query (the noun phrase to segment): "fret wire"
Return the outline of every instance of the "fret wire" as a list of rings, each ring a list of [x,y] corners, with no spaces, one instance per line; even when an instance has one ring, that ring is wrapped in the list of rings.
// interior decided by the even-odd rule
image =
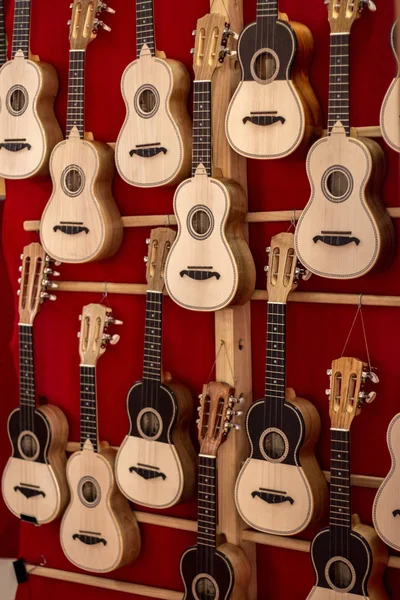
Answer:
[[[193,115],[193,143],[192,166],[192,175],[193,177],[199,164],[203,164],[209,177],[212,175],[212,143],[211,138],[212,134],[211,125],[212,110],[211,103],[211,81],[194,81],[194,87],[193,104],[194,108]]]
[[[142,47],[146,43],[153,57],[155,54],[155,45],[154,22],[153,0],[138,0],[136,6],[136,40],[137,58],[139,58]]]
[[[85,74],[85,50],[70,51],[69,77],[68,88],[67,128],[67,138],[75,125],[78,130],[80,136],[83,140],[84,134],[84,118],[85,84],[84,72]]]
[[[215,458],[199,456],[199,479],[198,483],[199,487],[198,498],[198,529],[197,544],[200,561],[205,558],[205,552],[209,553],[212,547],[215,552],[216,542],[216,475],[215,471],[216,463]]]
[[[332,127],[339,121],[343,126],[348,137],[350,134],[350,126],[348,117],[350,108],[349,103],[349,77],[350,73],[349,58],[349,47],[350,36],[346,33],[339,36],[331,36],[330,66],[329,77],[329,98],[328,121],[328,134],[332,134]]]
[[[83,449],[85,443],[89,438],[96,453],[98,450],[98,433],[97,414],[96,391],[96,374],[94,366],[88,366],[80,365],[80,419],[81,441],[81,449]],[[90,398],[86,398],[89,394],[94,397]]]
[[[22,49],[25,59],[29,58],[30,23],[31,13],[31,7],[30,0],[15,0],[14,20],[12,42],[12,58],[14,58],[17,51]]]

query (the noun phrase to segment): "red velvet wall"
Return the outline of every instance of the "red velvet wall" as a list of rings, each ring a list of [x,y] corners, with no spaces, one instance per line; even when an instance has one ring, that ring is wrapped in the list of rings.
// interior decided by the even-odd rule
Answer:
[[[318,453],[323,469],[329,469],[329,430],[328,405],[324,392],[328,382],[325,371],[341,353],[356,307],[291,303],[288,310],[288,384],[317,405],[324,425]],[[389,469],[389,456],[384,439],[389,421],[399,409],[398,341],[400,314],[398,308],[363,308],[372,361],[381,379],[376,403],[365,408],[353,425],[353,472],[383,477]],[[64,410],[70,422],[70,440],[79,439],[78,317],[84,304],[102,300],[99,294],[59,293],[57,303],[47,303],[35,323],[35,344],[38,393]],[[123,69],[135,56],[135,0],[111,0],[118,14],[105,18],[114,30],[109,34],[102,32],[88,50],[86,127],[98,140],[114,141],[123,122],[124,107],[119,88]],[[109,296],[115,315],[124,321],[119,345],[108,350],[98,367],[100,437],[117,446],[127,431],[125,397],[131,383],[141,376],[143,338],[144,296]],[[379,0],[376,14],[365,10],[362,19],[355,24],[352,39],[351,105],[353,126],[377,125],[381,103],[396,69],[389,45],[389,33],[394,17],[393,0]],[[189,386],[196,397],[214,362],[214,315],[187,312],[165,299],[164,368]],[[112,573],[110,577],[177,590],[182,589],[179,573],[179,558],[184,549],[195,541],[195,534],[142,525],[142,553],[136,563]],[[302,209],[309,197],[304,158],[274,162],[248,161],[249,210]],[[23,245],[38,239],[36,234],[23,232],[22,221],[39,218],[52,190],[48,178],[28,181],[8,182],[3,225],[3,249],[13,292],[17,289],[19,258]],[[69,0],[33,0],[31,50],[57,68],[61,83],[55,111],[65,129],[69,41],[66,23],[70,17]],[[258,599],[304,600],[314,581],[313,571],[308,554],[259,546],[258,551]],[[170,57],[182,60],[191,70],[192,29],[209,8],[209,0],[195,0],[191,2],[154,0],[157,44]],[[146,229],[126,229],[122,247],[114,258],[95,264],[76,266],[61,265],[62,280],[145,282]],[[0,529],[2,549],[19,538],[19,553],[28,561],[36,561],[42,553],[47,558],[47,566],[71,571],[75,570],[62,553],[58,538],[59,522],[36,529],[16,522],[0,502]],[[316,51],[311,77],[326,116],[327,106],[329,61],[329,28],[324,0],[281,0],[281,8],[293,19],[307,24],[314,34]],[[326,291],[400,295],[400,252],[386,270],[348,283],[313,278],[299,286],[299,290]],[[6,309],[12,301],[8,284],[4,283],[0,361],[3,396],[1,406],[0,465],[4,464],[9,452],[4,420],[16,398],[15,378],[7,351],[12,325]],[[141,190],[129,187],[116,177],[114,190],[122,215],[172,213],[173,189]],[[20,587],[18,600],[39,599],[119,599],[119,593],[32,577],[29,584]],[[252,303],[252,336],[254,399],[263,395],[266,302]],[[288,223],[250,225],[250,244],[257,266],[258,288],[264,288],[265,249],[272,235],[287,229]],[[399,158],[385,146],[389,172],[382,191],[387,206],[399,206]],[[365,522],[370,523],[374,490],[354,488],[354,508]],[[348,348],[348,354],[366,358],[361,328],[358,322]],[[391,568],[384,577],[392,599],[400,599],[400,572]],[[196,518],[196,500],[167,512],[182,517]],[[245,24],[255,19],[255,0],[245,0]],[[10,352],[17,366],[16,318]],[[8,35],[12,32],[12,2],[6,2]]]

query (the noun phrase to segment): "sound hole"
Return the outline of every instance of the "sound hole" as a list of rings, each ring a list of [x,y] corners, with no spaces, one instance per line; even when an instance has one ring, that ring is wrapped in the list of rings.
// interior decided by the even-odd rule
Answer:
[[[151,117],[157,112],[160,102],[160,98],[157,90],[154,86],[148,85],[141,86],[136,92],[134,100],[134,104],[135,108],[139,115],[145,118]]]
[[[275,461],[281,459],[285,453],[286,448],[286,444],[284,439],[281,434],[275,431],[271,431],[265,435],[264,439],[263,444],[264,451],[268,458]]]
[[[97,500],[98,495],[96,486],[93,481],[89,480],[86,480],[82,485],[81,491],[82,495],[82,496],[87,503],[92,504]]]
[[[157,414],[151,411],[147,411],[143,413],[143,414],[140,420],[140,428],[146,437],[150,438],[154,438],[159,434],[160,430],[160,420]]]
[[[332,583],[336,588],[341,589],[347,589],[351,585],[352,579],[352,573],[350,567],[344,562],[340,560],[337,560],[330,565],[329,572],[329,578]]]
[[[151,89],[146,89],[142,91],[139,97],[139,105],[141,110],[146,113],[150,113],[154,110],[156,103],[156,97],[154,93]]]
[[[38,450],[38,446],[37,442],[33,436],[29,434],[24,434],[20,441],[20,445],[23,455],[27,458],[33,458],[37,454]]]
[[[214,225],[214,218],[212,212],[207,207],[202,205],[199,205],[194,207],[189,213],[187,220],[188,228],[191,233],[195,238],[200,239],[204,239],[208,237],[212,232]]]
[[[256,74],[259,79],[266,81],[270,79],[274,74],[276,70],[276,61],[274,56],[270,52],[266,51],[258,55],[255,61],[254,68]]]
[[[341,198],[347,194],[349,187],[349,181],[347,176],[344,172],[340,171],[334,171],[328,176],[326,184],[329,192],[333,197],[337,198]]]
[[[25,89],[21,86],[14,86],[9,90],[7,97],[7,101],[9,112],[15,116],[21,115],[26,109],[27,105],[27,93]]]
[[[82,192],[84,185],[85,181],[84,176],[82,169],[76,165],[69,165],[64,171],[62,177],[62,187],[65,194],[69,196],[78,196]]]
[[[197,598],[200,600],[204,600],[215,599],[217,595],[217,591],[215,586],[213,582],[209,579],[205,577],[200,577],[196,583],[195,589]]]

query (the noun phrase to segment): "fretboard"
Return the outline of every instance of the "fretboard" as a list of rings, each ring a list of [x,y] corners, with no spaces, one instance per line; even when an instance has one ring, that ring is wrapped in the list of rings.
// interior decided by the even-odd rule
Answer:
[[[266,406],[271,413],[268,413],[269,420],[273,422],[277,428],[282,428],[282,417],[283,405],[286,395],[286,304],[268,302],[267,327],[266,360],[265,394]]]
[[[349,533],[351,529],[351,495],[350,472],[350,431],[331,429],[331,471],[330,494],[330,524],[331,550],[338,552],[340,556],[348,557],[349,537]]]
[[[162,310],[163,296],[161,292],[147,291],[146,296],[145,340],[144,345],[143,380],[146,386],[158,385],[161,380],[161,364],[162,342]]]
[[[30,0],[15,0],[14,24],[13,28],[12,47],[12,59],[18,50],[22,50],[25,58],[28,59],[29,57],[30,24],[31,4]]]
[[[276,20],[278,16],[278,0],[257,0],[257,23],[262,26],[266,19],[271,18]]]
[[[216,487],[217,485],[216,458],[207,456],[199,455],[198,489],[198,535],[197,539],[198,561],[198,572],[205,572],[213,576],[213,561],[216,545],[216,513],[217,507],[216,503],[217,493]]]
[[[137,0],[136,7],[136,34],[137,54],[137,58],[139,58],[142,47],[146,44],[149,48],[153,57],[155,53],[154,15],[153,12],[153,0]]]
[[[33,328],[29,325],[19,324],[19,346],[20,368],[20,401],[21,407],[35,407],[36,403],[35,381],[34,374],[34,362],[33,339]]]
[[[194,176],[196,170],[199,165],[203,164],[210,178],[212,174],[212,152],[211,129],[211,118],[212,114],[211,107],[211,81],[194,81],[193,110],[193,144],[192,167],[192,176]]]
[[[85,50],[70,50],[69,80],[68,89],[67,127],[66,136],[68,137],[74,125],[78,130],[81,138],[84,138],[84,111],[85,69]]]
[[[80,365],[80,388],[81,418],[80,422],[81,428],[81,450],[87,440],[91,441],[94,451],[98,452],[98,439],[97,416],[96,385],[96,370],[94,366],[90,366]]]
[[[7,58],[6,53],[6,36],[5,32],[4,11],[4,1],[0,0],[0,67],[5,63]]]
[[[350,53],[350,33],[342,34],[331,34],[330,39],[330,67],[329,90],[328,134],[332,134],[332,127],[339,121],[345,129],[347,137],[350,135],[350,123],[349,119],[350,105],[350,86],[349,81],[350,69],[349,65]]]

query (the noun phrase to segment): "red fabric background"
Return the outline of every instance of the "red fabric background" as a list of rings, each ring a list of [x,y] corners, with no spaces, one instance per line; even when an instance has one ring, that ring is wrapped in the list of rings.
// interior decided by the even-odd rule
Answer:
[[[328,407],[324,392],[328,382],[325,372],[333,359],[340,356],[356,307],[290,303],[288,313],[288,384],[317,405],[323,422],[323,433],[317,452],[323,468],[329,469],[329,430]],[[373,364],[381,377],[376,404],[366,407],[353,426],[353,473],[384,476],[390,467],[385,439],[388,422],[399,409],[397,398],[399,384],[398,355],[399,311],[393,308],[367,308],[363,309]],[[59,293],[57,303],[47,303],[35,324],[37,392],[65,410],[71,429],[70,440],[79,439],[79,363],[77,338],[78,318],[84,303],[101,301],[100,295]],[[135,2],[112,0],[118,14],[105,20],[114,28],[110,36],[102,32],[87,52],[87,77],[86,129],[103,141],[115,141],[124,117],[124,105],[119,89],[122,71],[135,56]],[[125,397],[131,383],[141,376],[143,337],[144,297],[114,296],[109,299],[116,316],[124,320],[120,343],[100,360],[98,372],[100,437],[117,446],[127,431]],[[389,33],[394,17],[393,1],[379,2],[375,15],[366,10],[361,21],[355,24],[352,39],[351,105],[353,126],[377,125],[381,103],[396,69],[389,45]],[[214,362],[214,316],[187,312],[165,299],[164,368],[189,386],[196,397]],[[179,558],[184,549],[195,541],[195,534],[142,525],[143,550],[137,562],[110,575],[114,578],[178,590],[182,588],[179,573]],[[249,207],[251,211],[303,208],[309,197],[309,188],[303,159],[272,162],[248,161]],[[17,289],[19,258],[23,245],[39,238],[22,230],[23,220],[39,218],[52,190],[50,180],[42,178],[24,182],[8,182],[3,227],[4,254],[13,292]],[[61,90],[55,108],[61,125],[65,129],[69,41],[66,23],[70,16],[69,1],[33,0],[31,49],[58,69]],[[258,546],[258,599],[304,600],[315,579],[308,554]],[[197,19],[209,11],[209,0],[163,2],[155,0],[157,46],[170,57],[180,59],[191,69],[191,34]],[[126,229],[121,250],[114,258],[96,264],[61,267],[62,279],[128,282],[145,282],[143,257],[148,229]],[[75,570],[63,555],[58,538],[59,522],[37,529],[19,523],[8,513],[0,499],[0,529],[2,553],[10,555],[19,538],[19,553],[28,561],[35,561],[44,553],[49,567]],[[326,8],[321,0],[282,0],[281,7],[294,19],[309,25],[315,37],[316,51],[311,77],[326,116],[328,91],[329,31]],[[3,396],[0,411],[4,428],[0,440],[0,467],[10,455],[4,420],[17,400],[16,378],[11,366],[11,356],[17,366],[16,318],[10,355],[7,345],[12,334],[12,321],[7,312],[14,300],[4,276],[0,361]],[[400,295],[399,252],[388,269],[361,279],[344,283],[313,278],[299,287],[307,290]],[[173,189],[141,190],[130,187],[116,177],[114,190],[122,215],[172,213]],[[20,586],[18,600],[60,598],[92,599],[119,598],[119,593],[32,577],[28,586]],[[262,396],[265,358],[265,302],[252,303],[252,336],[254,399]],[[272,235],[288,228],[286,224],[257,224],[250,226],[250,243],[256,262],[259,288],[264,288],[265,249]],[[399,206],[399,156],[385,147],[389,170],[382,192],[387,206]],[[366,523],[370,523],[374,490],[354,488],[354,509]],[[393,599],[400,599],[400,572],[389,568],[384,579]],[[347,353],[366,358],[361,328],[358,322]],[[196,518],[196,500],[171,510],[167,514]],[[245,0],[245,24],[255,19],[255,0]],[[6,22],[10,40],[12,29],[12,8],[6,0]]]

